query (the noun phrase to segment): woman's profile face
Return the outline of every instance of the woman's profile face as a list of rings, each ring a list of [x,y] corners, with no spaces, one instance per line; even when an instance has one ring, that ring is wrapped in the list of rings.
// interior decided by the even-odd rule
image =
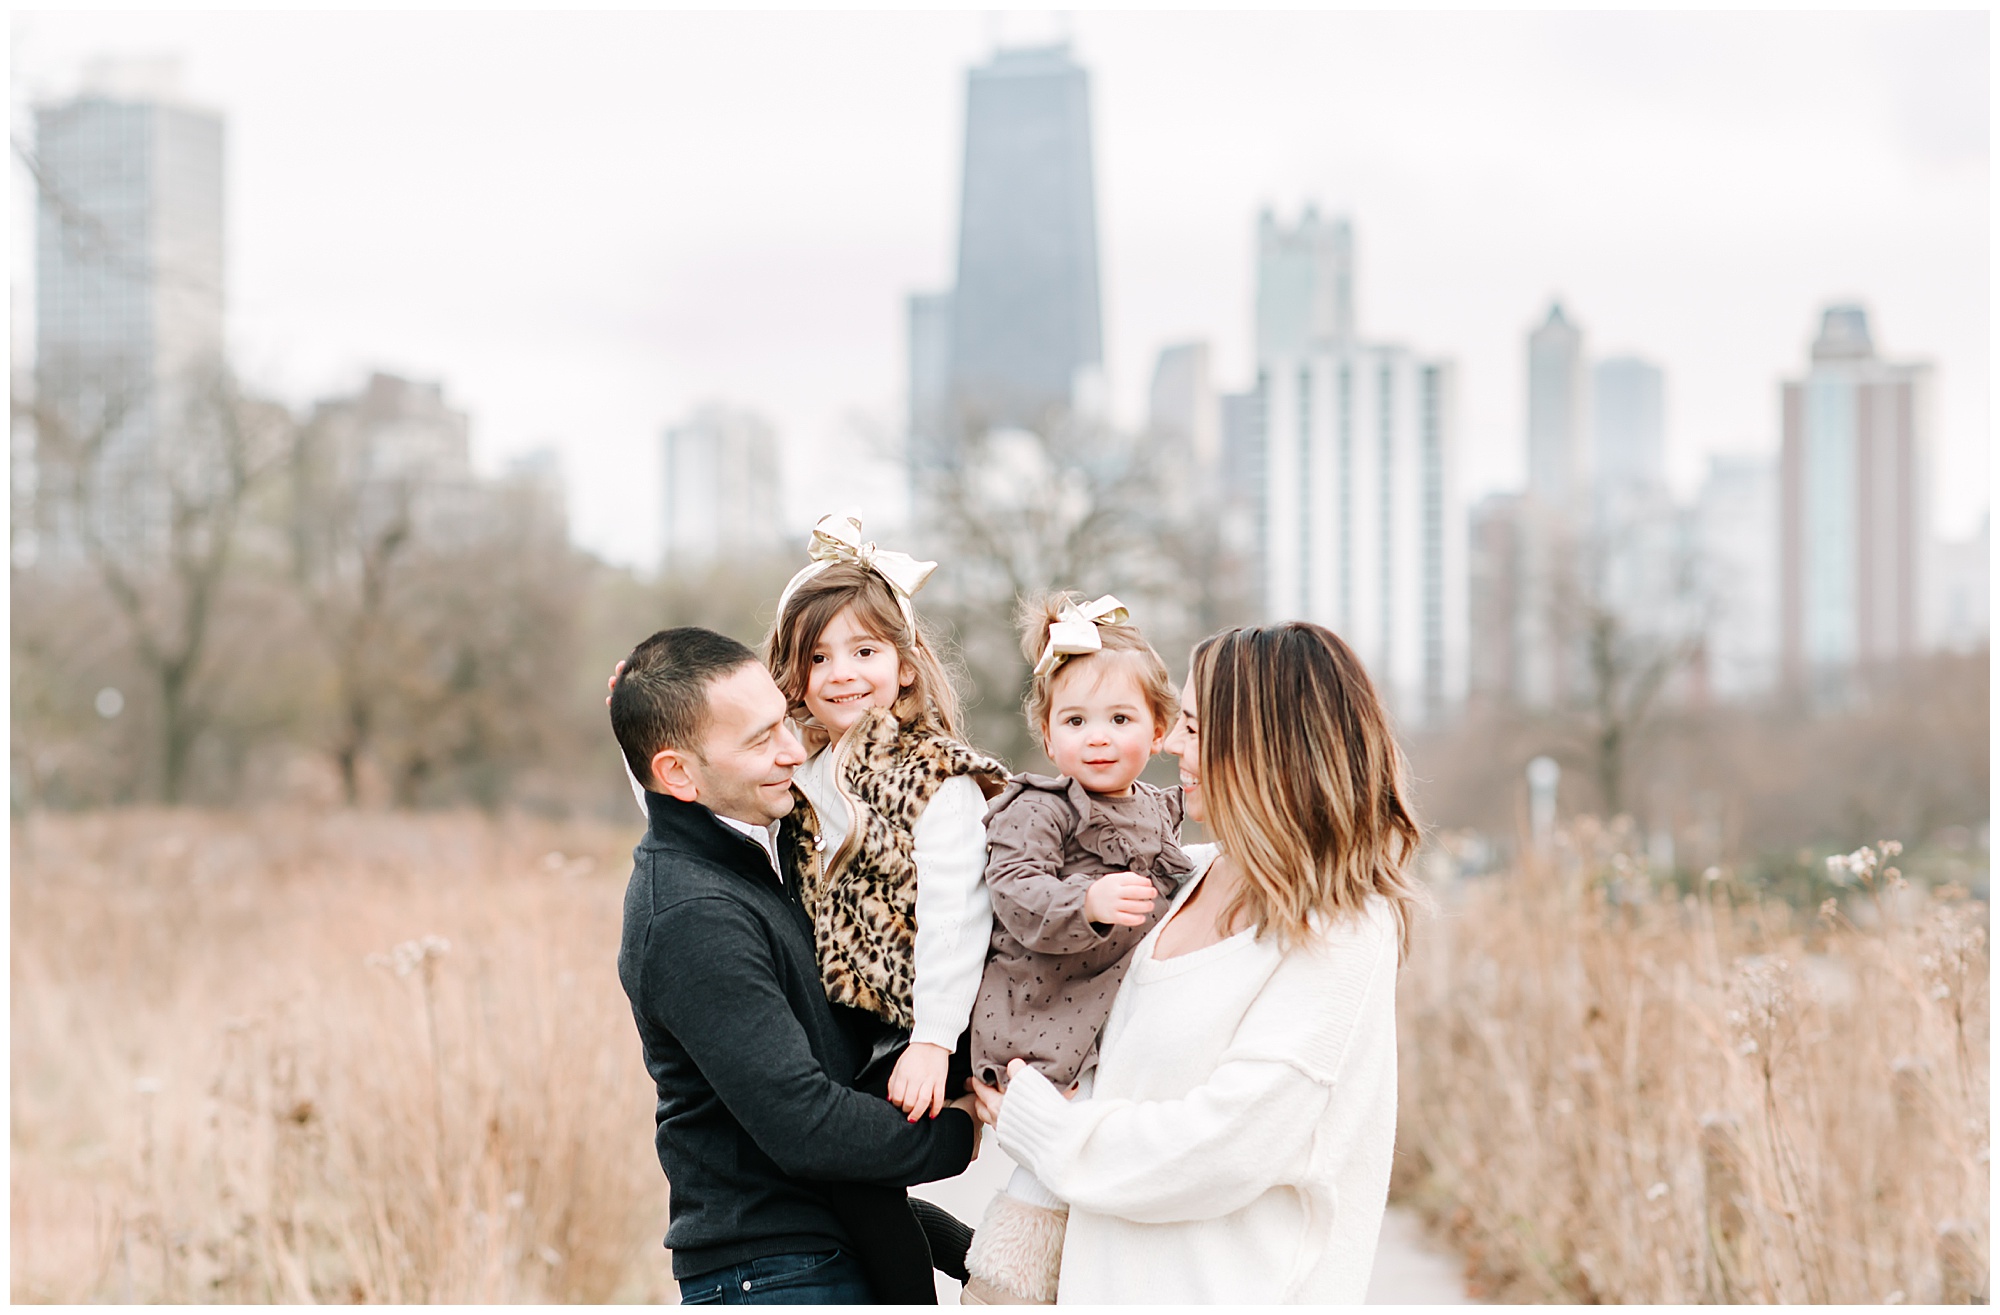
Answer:
[[[1203,823],[1206,819],[1200,779],[1198,730],[1199,726],[1194,682],[1191,674],[1180,694],[1180,713],[1162,746],[1164,751],[1180,759],[1180,781],[1184,791],[1184,810],[1186,818]]]

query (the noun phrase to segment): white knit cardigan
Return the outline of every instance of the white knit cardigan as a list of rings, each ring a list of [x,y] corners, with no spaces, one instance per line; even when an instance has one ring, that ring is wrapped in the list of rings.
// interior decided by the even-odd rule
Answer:
[[[1378,895],[1359,916],[1322,925],[1313,941],[1284,950],[1247,932],[1169,960],[1152,958],[1158,927],[1138,947],[1107,1024],[1093,1097],[1070,1102],[1031,1069],[1011,1081],[996,1131],[1001,1146],[1071,1206],[1058,1291],[1061,1302],[1360,1302],[1364,1300],[1386,1199],[1396,1121],[1395,989],[1398,954],[1396,920]],[[1191,849],[1200,867],[1173,905],[1183,904],[1213,860],[1213,847]]]

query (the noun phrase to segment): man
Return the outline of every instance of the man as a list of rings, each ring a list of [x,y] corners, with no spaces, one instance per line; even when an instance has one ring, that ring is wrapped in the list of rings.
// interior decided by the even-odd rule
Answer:
[[[658,1092],[655,1144],[672,1190],[667,1238],[683,1303],[861,1303],[876,1297],[836,1205],[847,1184],[909,1185],[962,1173],[977,1148],[970,1096],[956,1100],[935,1119],[910,1123],[891,1104],[850,1089],[858,1055],[824,999],[810,925],[795,886],[781,878],[770,826],[792,808],[791,775],[806,755],[786,720],[786,700],[749,648],[708,630],[684,628],[657,633],[636,647],[615,679],[610,704],[613,729],[636,779],[645,785],[649,821],[626,896],[619,970]]]

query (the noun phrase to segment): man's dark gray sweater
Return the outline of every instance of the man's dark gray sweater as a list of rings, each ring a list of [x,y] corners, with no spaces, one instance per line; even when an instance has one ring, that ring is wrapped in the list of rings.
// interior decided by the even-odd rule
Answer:
[[[823,995],[810,924],[795,891],[777,879],[766,852],[701,806],[649,792],[650,829],[635,851],[618,966],[657,1089],[656,1146],[671,1188],[667,1242],[679,1278],[761,1257],[850,1245],[846,1233],[814,1182],[868,1182],[903,1187],[963,1172],[973,1152],[973,1120],[959,1108],[913,1124],[887,1102],[851,1089],[858,1057]]]

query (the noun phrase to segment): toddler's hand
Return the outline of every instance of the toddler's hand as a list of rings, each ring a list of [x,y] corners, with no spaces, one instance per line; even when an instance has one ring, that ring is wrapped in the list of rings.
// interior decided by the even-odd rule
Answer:
[[[935,1044],[914,1042],[907,1046],[892,1071],[887,1088],[888,1099],[906,1114],[912,1123],[921,1115],[933,1117],[941,1111],[945,1100],[946,1076],[951,1052]]]
[[[607,682],[607,688],[614,691],[619,677],[624,671],[626,664],[625,659],[620,659],[616,664],[612,673]],[[608,708],[611,702],[611,694],[608,693],[605,702]]]
[[[1089,921],[1102,924],[1133,926],[1143,925],[1152,909],[1156,898],[1156,890],[1151,879],[1129,872],[1106,874],[1092,883],[1085,894],[1084,909]]]

